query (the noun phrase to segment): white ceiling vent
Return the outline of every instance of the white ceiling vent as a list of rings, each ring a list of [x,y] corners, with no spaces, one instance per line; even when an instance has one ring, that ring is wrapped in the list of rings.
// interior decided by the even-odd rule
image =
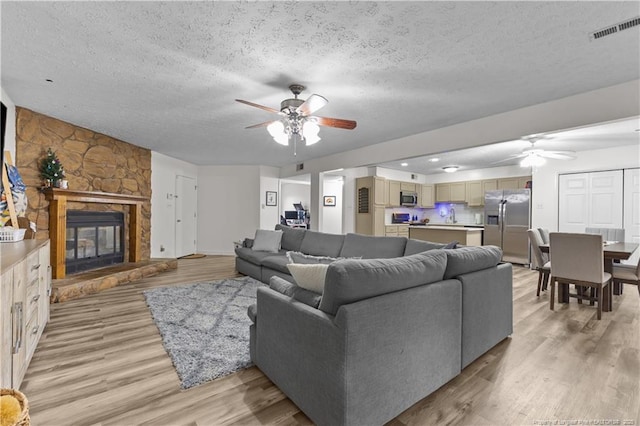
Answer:
[[[640,16],[636,17],[628,20],[614,25],[591,33],[589,35],[590,39],[593,40],[601,38],[627,29],[635,27],[640,25]]]

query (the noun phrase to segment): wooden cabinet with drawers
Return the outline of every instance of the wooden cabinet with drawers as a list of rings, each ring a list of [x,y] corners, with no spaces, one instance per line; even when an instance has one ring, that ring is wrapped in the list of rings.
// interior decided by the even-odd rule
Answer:
[[[18,389],[49,317],[49,297],[51,285],[51,269],[49,263],[49,241],[28,240],[14,243],[3,243],[2,248],[0,292],[0,387]]]

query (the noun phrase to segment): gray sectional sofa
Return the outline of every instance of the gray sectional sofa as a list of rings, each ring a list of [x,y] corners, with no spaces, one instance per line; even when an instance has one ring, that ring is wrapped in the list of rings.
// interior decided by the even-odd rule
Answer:
[[[495,246],[443,249],[440,244],[395,237],[373,237],[353,234],[337,235],[280,227],[283,231],[282,250],[278,253],[252,252],[250,247],[237,248],[236,264],[238,271],[270,284],[257,290],[257,303],[248,310],[252,320],[250,349],[252,361],[313,421],[321,425],[375,425],[387,422],[455,377],[465,367],[512,333],[512,264],[500,263],[502,252]],[[328,265],[323,295],[318,295],[295,285],[286,268],[288,250],[321,256],[344,257]]]

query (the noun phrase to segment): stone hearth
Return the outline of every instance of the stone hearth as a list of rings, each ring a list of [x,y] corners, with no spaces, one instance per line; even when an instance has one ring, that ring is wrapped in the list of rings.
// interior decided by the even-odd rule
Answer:
[[[134,263],[124,263],[113,266],[88,271],[83,273],[75,274],[64,279],[53,280],[52,286],[51,303],[57,303],[75,299],[111,288],[127,284],[140,279],[156,275],[162,272],[177,269],[178,264],[177,259],[152,259]]]

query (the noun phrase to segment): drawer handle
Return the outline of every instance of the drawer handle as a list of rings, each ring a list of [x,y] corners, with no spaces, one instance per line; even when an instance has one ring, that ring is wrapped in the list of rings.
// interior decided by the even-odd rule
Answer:
[[[37,270],[40,268],[41,264],[38,264],[31,267],[31,269],[32,271]]]
[[[36,295],[32,298],[32,303],[34,303],[38,301],[40,297],[40,294]]]
[[[13,353],[15,354],[19,353],[20,348],[22,345],[22,340],[23,336],[22,336],[24,324],[23,323],[24,319],[23,314],[23,307],[22,302],[18,302],[14,304],[13,312],[14,314],[14,326],[17,326],[17,329],[15,333],[15,340],[13,346]]]
[[[35,326],[34,326],[31,333],[33,334],[37,334],[39,329],[39,326],[37,325]]]

